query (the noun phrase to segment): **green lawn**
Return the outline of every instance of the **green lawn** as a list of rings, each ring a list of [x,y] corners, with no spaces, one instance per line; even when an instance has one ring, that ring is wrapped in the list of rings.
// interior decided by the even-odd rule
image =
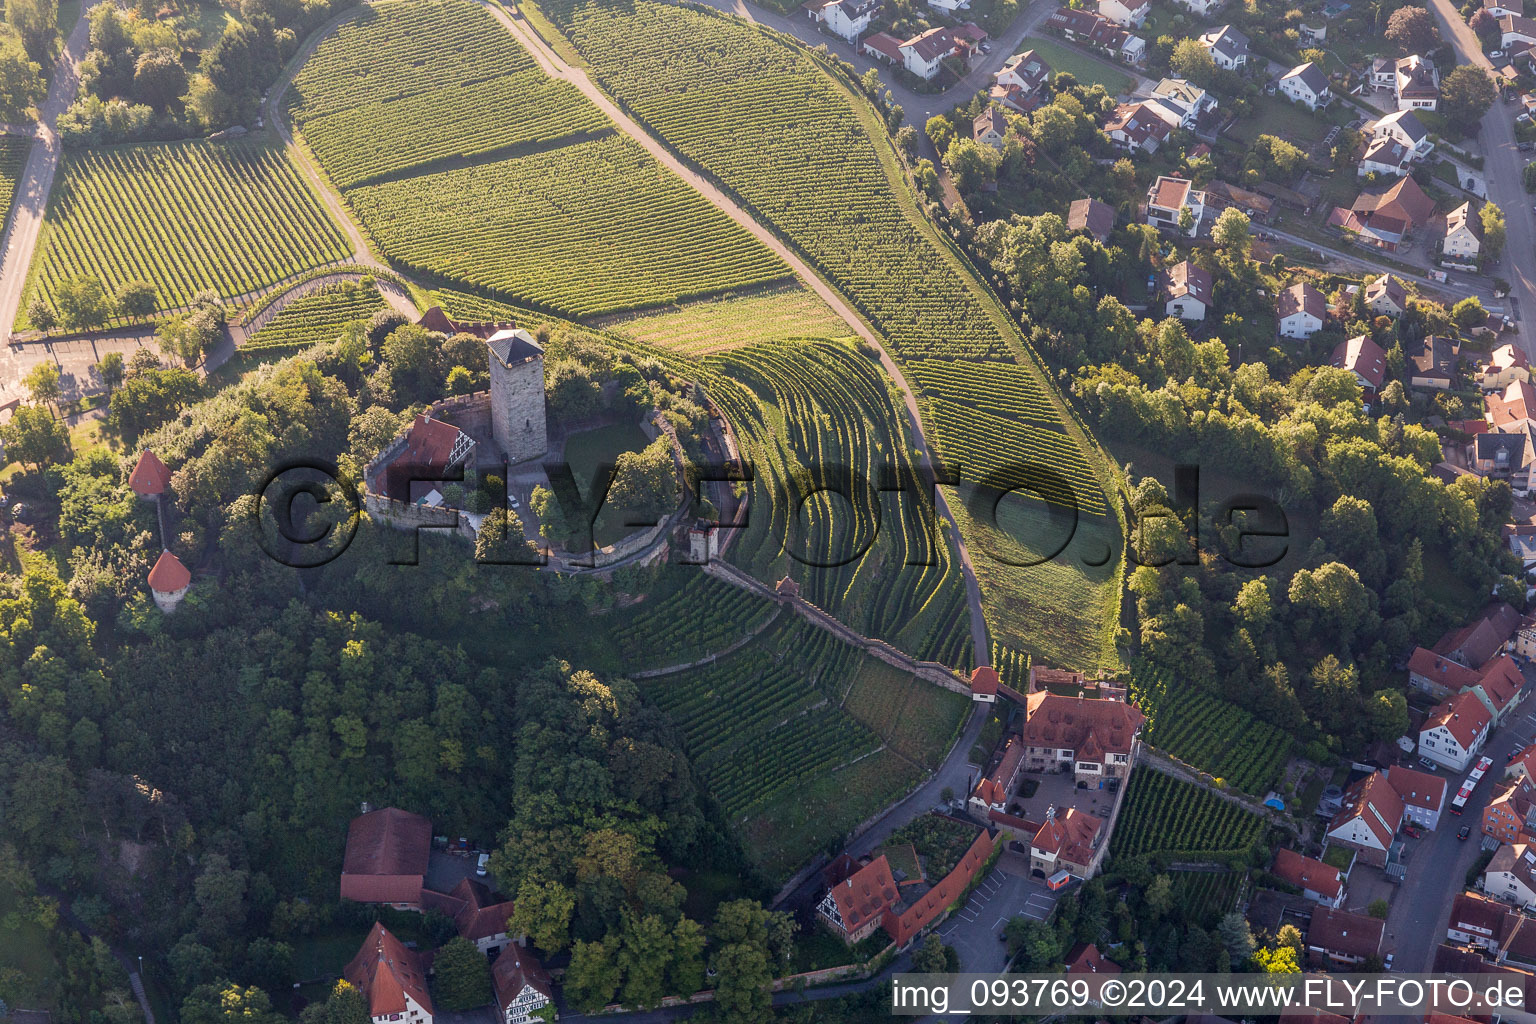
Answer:
[[[1038,37],[1028,37],[1021,44],[1021,50],[1032,48],[1048,63],[1055,72],[1070,72],[1081,84],[1088,85],[1101,83],[1110,94],[1117,95],[1128,91],[1133,84],[1131,76],[1117,69],[1112,65],[1056,40]]]
[[[1334,846],[1330,845],[1322,858],[1323,862],[1342,871],[1350,866],[1353,856],[1353,851],[1341,846]]]
[[[1251,115],[1230,128],[1229,135],[1242,141],[1251,142],[1261,134],[1272,135],[1306,148],[1319,143],[1334,122],[1325,115],[1315,114],[1282,98],[1274,96],[1260,96],[1254,100]],[[1335,111],[1342,109],[1341,105],[1335,104]]]

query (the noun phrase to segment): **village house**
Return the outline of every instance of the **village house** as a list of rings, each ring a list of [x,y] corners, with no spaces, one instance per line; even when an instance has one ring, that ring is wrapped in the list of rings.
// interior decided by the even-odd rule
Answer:
[[[1482,880],[1483,891],[1489,896],[1527,909],[1536,907],[1536,849],[1524,841],[1500,846],[1485,869]]]
[[[1514,381],[1505,388],[1502,394],[1492,393],[1485,395],[1485,419],[1491,428],[1496,430],[1503,429],[1520,421],[1536,417],[1536,385],[1527,379]]]
[[[1401,826],[1404,816],[1403,802],[1385,772],[1378,771],[1359,780],[1346,790],[1339,812],[1330,820],[1326,833],[1327,843],[1355,850],[1358,860],[1376,867],[1385,867],[1395,834]]]
[[[514,901],[497,898],[487,886],[476,880],[464,877],[448,894],[439,893],[423,885],[420,895],[421,909],[438,911],[453,920],[460,936],[472,942],[483,955],[493,957],[513,942],[507,930],[514,908]]]
[[[1386,921],[1326,907],[1320,907],[1313,912],[1307,933],[1307,950],[1323,960],[1345,965],[1362,963],[1367,957],[1380,956]]]
[[[1318,860],[1306,857],[1292,850],[1282,847],[1276,851],[1274,863],[1271,870],[1275,876],[1301,889],[1305,898],[1331,908],[1337,908],[1342,901],[1344,893],[1344,878],[1339,870]]]
[[[882,10],[884,0],[811,0],[804,8],[812,21],[819,23],[835,35],[850,43],[854,43],[869,27]]]
[[[1367,406],[1374,401],[1384,382],[1386,370],[1385,363],[1386,353],[1365,334],[1340,343],[1332,353],[1330,365],[1350,371],[1360,386]]]
[[[1229,25],[1224,25],[1201,34],[1197,39],[1200,45],[1207,49],[1217,67],[1224,70],[1235,71],[1247,64],[1251,54],[1249,40],[1244,34]]]
[[[1117,975],[1123,972],[1121,966],[1104,957],[1095,944],[1087,943],[1078,943],[1068,953],[1065,959],[1065,974],[1083,974]]]
[[[1167,176],[1159,176],[1147,192],[1147,218],[1149,223],[1161,230],[1193,237],[1199,236],[1202,221],[1207,215],[1206,196],[1203,191],[1195,189],[1191,180]],[[1188,228],[1179,226],[1185,209],[1190,211],[1192,222]]]
[[[1517,14],[1508,14],[1498,20],[1501,41],[1500,48],[1507,52],[1521,45],[1528,47],[1536,44],[1536,22]]]
[[[1049,878],[1058,871],[1066,871],[1073,877],[1084,880],[1090,879],[1096,872],[1107,850],[1104,820],[1069,807],[1059,815],[1054,807],[1047,810],[1045,821],[1031,842],[1031,874],[1037,877]]]
[[[1387,139],[1398,143],[1407,150],[1410,161],[1415,162],[1423,159],[1433,152],[1435,144],[1428,130],[1418,116],[1411,110],[1402,110],[1385,116],[1364,126],[1362,133],[1372,140]]]
[[[1395,251],[1413,229],[1426,223],[1434,212],[1434,203],[1412,177],[1404,177],[1385,191],[1363,191],[1350,208],[1336,207],[1328,217],[1327,224],[1355,236],[1363,243],[1388,251]]]
[[[1154,153],[1169,135],[1170,127],[1166,119],[1148,103],[1119,103],[1114,112],[1110,115],[1103,128],[1104,133],[1115,146],[1128,152]]]
[[[1492,351],[1488,362],[1479,375],[1479,383],[1482,388],[1502,390],[1517,380],[1530,381],[1531,376],[1528,358],[1520,347],[1511,343],[1505,343]]]
[[[1524,497],[1530,492],[1532,481],[1532,468],[1536,463],[1536,420],[1520,419],[1505,424],[1497,430],[1490,430],[1474,435],[1468,443],[1469,469],[1483,478],[1506,481],[1516,496]]]
[[[1179,123],[1174,126],[1192,130],[1196,127],[1199,119],[1217,108],[1219,102],[1205,90],[1183,79],[1163,78],[1153,89],[1150,97],[1179,116]]]
[[[1204,18],[1218,12],[1225,4],[1225,0],[1174,0],[1175,5],[1182,7],[1194,14]]]
[[[1492,722],[1492,716],[1479,698],[1471,692],[1464,692],[1448,698],[1435,707],[1419,730],[1418,755],[1455,771],[1463,771],[1480,752],[1487,739]]]
[[[987,37],[985,32],[975,25],[967,23],[956,27],[934,27],[899,44],[902,65],[907,71],[921,79],[930,80],[937,78],[946,61],[953,59],[963,64],[978,53],[980,45]]]
[[[1505,524],[1502,528],[1502,534],[1505,538],[1511,551],[1520,560],[1525,573],[1536,572],[1536,524]]]
[[[1363,297],[1366,307],[1374,314],[1387,316],[1395,319],[1406,311],[1408,304],[1408,293],[1403,284],[1390,274],[1384,274],[1367,283]]]
[[[1018,775],[1022,768],[1025,744],[1017,737],[1009,737],[1005,743],[1003,755],[995,768],[979,780],[968,801],[970,813],[981,819],[985,819],[989,811],[1006,811],[1009,799],[1013,796]]]
[[[1325,324],[1327,313],[1326,299],[1321,292],[1304,282],[1298,282],[1281,291],[1277,299],[1277,314],[1280,336],[1295,339],[1305,339],[1320,330]]]
[[[1007,119],[997,107],[989,105],[987,109],[980,114],[973,120],[973,139],[979,144],[986,145],[998,151],[1002,151],[1008,128]]]
[[[1098,12],[1116,24],[1124,28],[1141,28],[1150,12],[1150,3],[1146,0],[1098,0]]]
[[[1011,55],[994,77],[994,85],[989,97],[1020,113],[1028,113],[1039,106],[1046,97],[1052,72],[1050,66],[1034,49]]]
[[[540,962],[525,950],[513,946],[495,960],[491,969],[493,995],[500,1014],[499,1024],[530,1024],[547,1019],[543,1011],[554,1002],[554,992],[550,978]]]
[[[1074,200],[1070,205],[1066,222],[1069,231],[1082,231],[1102,244],[1106,242],[1115,227],[1116,219],[1114,208],[1093,198]]]
[[[1190,321],[1199,321],[1205,318],[1212,296],[1213,280],[1210,272],[1185,260],[1167,269],[1159,278],[1159,296],[1163,300],[1166,315]]]
[[[1278,79],[1278,91],[1289,99],[1314,111],[1327,106],[1333,99],[1327,77],[1319,66],[1312,62],[1307,62],[1292,68]]]
[[[1477,893],[1463,892],[1454,898],[1446,937],[1459,944],[1477,946],[1486,950],[1495,951],[1504,928],[1504,918],[1509,911],[1505,905]]]
[[[1440,776],[1399,765],[1392,765],[1387,770],[1387,780],[1402,801],[1405,820],[1432,832],[1437,829],[1442,811],[1445,805],[1449,788],[1446,780]]]
[[[1439,96],[1439,74],[1433,61],[1416,54],[1397,59],[1380,57],[1373,62],[1372,82],[1379,89],[1388,89],[1392,91],[1398,111],[1421,109],[1433,111],[1437,109]]]
[[[1366,143],[1357,168],[1357,178],[1375,174],[1396,177],[1409,173],[1414,157],[1410,150],[1392,138],[1379,136],[1371,139]]]
[[[1536,835],[1536,801],[1531,796],[1536,787],[1528,777],[1501,780],[1484,811],[1481,829],[1483,833],[1505,843],[1526,842]]]
[[[1145,718],[1135,705],[1121,700],[1071,697],[1044,692],[1027,694],[1026,719],[1020,734],[1025,747],[1025,770],[1036,772],[1071,771],[1075,780],[1092,788],[1101,788],[1106,779],[1127,779],[1139,743],[1138,734]]]
[[[430,854],[431,824],[426,817],[391,807],[366,812],[352,820],[349,826],[340,884],[340,898],[365,903],[385,903],[400,909],[420,909],[421,895]]]
[[[1427,388],[1441,390],[1450,389],[1457,377],[1457,370],[1460,360],[1460,345],[1454,340],[1445,336],[1431,335],[1404,347],[1410,370],[1410,386],[1417,388]]]
[[[1502,777],[1506,779],[1529,779],[1536,786],[1536,743],[1532,743],[1515,752],[1506,764]],[[1528,626],[1522,623],[1522,632],[1529,628],[1536,630],[1536,626]]]
[[[1446,219],[1446,230],[1442,246],[1441,263],[1465,269],[1476,269],[1479,260],[1484,231],[1481,216],[1473,207],[1472,201],[1468,201],[1448,213]]]
[[[884,913],[898,902],[897,887],[886,856],[881,855],[829,889],[818,906],[818,914],[823,924],[850,945],[858,943],[882,925]]]
[[[1046,19],[1046,27],[1061,33],[1067,38],[1102,51],[1127,63],[1139,63],[1145,54],[1146,41],[1117,25],[1109,18],[1096,12],[1060,7]]]
[[[370,1019],[375,1022],[395,1021],[407,1024],[432,1024],[434,1011],[428,988],[425,964],[418,954],[409,949],[380,923],[374,923],[355,957],[344,968],[343,977],[362,994]]]
[[[1482,9],[1488,12],[1491,17],[1498,19],[1510,16],[1523,16],[1524,10],[1523,0],[1482,0]]]

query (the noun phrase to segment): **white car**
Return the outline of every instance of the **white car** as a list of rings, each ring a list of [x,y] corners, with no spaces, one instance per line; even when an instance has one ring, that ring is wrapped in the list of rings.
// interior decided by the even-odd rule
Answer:
[[[1489,53],[1488,56],[1492,59],[1498,59],[1504,57],[1503,51],[1499,50],[1496,50]]]

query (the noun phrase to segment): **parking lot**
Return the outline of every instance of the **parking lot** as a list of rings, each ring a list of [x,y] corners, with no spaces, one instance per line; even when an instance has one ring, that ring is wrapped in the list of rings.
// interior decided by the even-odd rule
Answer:
[[[969,972],[1000,972],[1007,964],[1007,946],[1000,938],[1007,923],[1014,916],[1022,916],[1041,921],[1048,919],[1057,898],[1039,881],[995,867],[973,892],[965,904],[939,929],[944,942],[954,947],[959,955],[962,969]]]

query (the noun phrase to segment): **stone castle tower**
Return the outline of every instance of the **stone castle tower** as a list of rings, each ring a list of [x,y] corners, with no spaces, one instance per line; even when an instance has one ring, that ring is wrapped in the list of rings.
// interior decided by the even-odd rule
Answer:
[[[489,357],[492,434],[495,443],[510,464],[541,457],[547,450],[543,347],[524,329],[499,330],[487,340]]]

